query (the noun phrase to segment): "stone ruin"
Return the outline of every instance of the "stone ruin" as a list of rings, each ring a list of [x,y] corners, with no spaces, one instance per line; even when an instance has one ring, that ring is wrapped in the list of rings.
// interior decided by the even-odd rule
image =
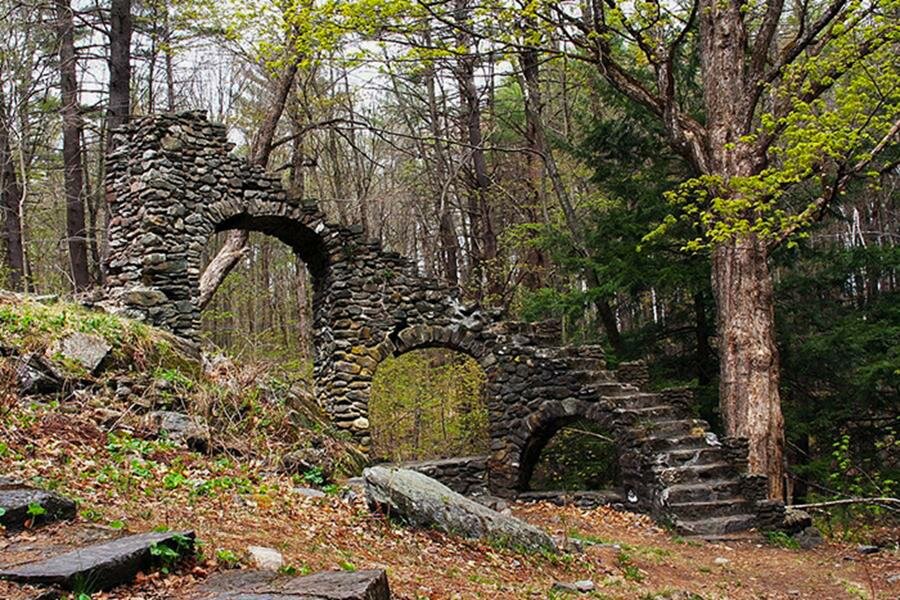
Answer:
[[[704,422],[691,418],[689,395],[682,392],[649,393],[641,389],[647,374],[636,365],[626,365],[618,372],[608,370],[600,346],[562,346],[559,328],[552,323],[528,324],[500,320],[500,314],[461,301],[457,291],[436,279],[420,275],[411,261],[366,239],[360,229],[332,224],[316,207],[288,196],[278,178],[232,154],[224,126],[210,123],[201,111],[138,118],[117,133],[118,147],[108,158],[106,186],[111,196],[110,242],[105,293],[108,301],[127,314],[169,331],[191,342],[199,342],[201,313],[198,302],[202,254],[212,234],[236,228],[262,232],[285,242],[307,264],[313,280],[314,382],[317,398],[337,427],[347,431],[363,446],[370,445],[368,402],[373,375],[383,359],[425,347],[444,347],[472,356],[485,371],[491,454],[420,464],[415,467],[466,493],[486,493],[511,499],[527,492],[530,477],[544,444],[562,427],[581,417],[602,424],[616,436],[621,485],[611,496],[574,495],[581,503],[609,502],[654,515],[688,533],[715,534],[745,529],[778,518],[779,506],[765,501],[765,478],[746,475],[746,445],[740,440],[717,440]]]

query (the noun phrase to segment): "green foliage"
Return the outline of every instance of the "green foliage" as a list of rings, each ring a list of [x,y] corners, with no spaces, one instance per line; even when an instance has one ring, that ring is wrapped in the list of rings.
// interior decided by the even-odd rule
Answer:
[[[529,483],[529,489],[536,490],[610,490],[619,486],[618,451],[615,440],[607,430],[588,420],[578,420],[562,428],[547,444],[541,452]]]
[[[628,581],[633,581],[639,583],[644,580],[644,574],[637,566],[633,564],[631,555],[624,550],[620,550],[616,556],[616,564],[622,572],[624,578]]]
[[[42,516],[46,514],[48,510],[41,505],[35,502],[33,502],[28,505],[27,509],[27,513],[30,517],[34,518]]]
[[[799,543],[792,537],[788,534],[782,531],[767,531],[762,533],[769,544],[777,547],[794,550],[800,549]]]
[[[216,551],[215,555],[216,561],[226,566],[226,568],[234,568],[240,564],[240,559],[234,552],[228,549],[223,549],[221,548]]]
[[[169,541],[153,544],[150,548],[150,554],[161,566],[161,571],[167,574],[180,561],[190,555],[193,544],[192,539],[180,534],[175,534]]]
[[[316,466],[304,472],[301,479],[307,484],[310,484],[318,486],[324,484],[325,480],[323,472],[320,467]]]
[[[398,461],[485,453],[488,447],[487,422],[487,410],[483,399],[484,373],[476,361],[464,355],[439,349],[428,349],[409,352],[397,358],[390,358],[381,363],[373,377],[369,417],[373,439],[373,456]]]
[[[800,448],[793,473],[802,480],[822,486],[816,497],[877,496],[896,493],[900,469],[895,458],[898,446],[896,408],[900,403],[900,297],[897,292],[871,284],[885,274],[900,267],[900,250],[890,247],[861,247],[846,249],[818,249],[804,246],[784,253],[778,260],[791,262],[792,267],[782,278],[776,290],[778,307],[778,336],[783,366],[782,387],[788,439],[792,448]],[[879,507],[855,507],[847,511],[877,515]]]

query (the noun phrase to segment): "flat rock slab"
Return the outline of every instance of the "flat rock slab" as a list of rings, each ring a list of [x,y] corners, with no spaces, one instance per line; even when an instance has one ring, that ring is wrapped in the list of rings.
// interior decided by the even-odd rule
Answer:
[[[140,571],[152,567],[153,559],[150,549],[157,545],[164,545],[177,549],[179,538],[187,539],[193,546],[194,532],[148,533],[121,537],[108,542],[88,546],[44,560],[28,563],[0,571],[0,578],[29,584],[56,585],[68,589],[89,589],[93,591],[107,589],[129,581]]]
[[[397,517],[415,527],[436,528],[448,533],[469,538],[478,538],[529,551],[557,551],[556,545],[547,533],[515,517],[504,515],[463,496],[435,480],[417,472],[405,469],[385,467],[371,467],[363,472],[368,503],[382,509],[388,516]]]
[[[62,339],[53,347],[51,355],[58,354],[64,358],[78,363],[90,373],[94,373],[112,349],[109,343],[100,336],[76,332]]]
[[[59,520],[66,520],[74,518],[76,513],[76,504],[71,500],[55,493],[27,487],[5,478],[0,479],[0,524],[9,531],[24,529],[26,525],[37,526]]]
[[[322,572],[307,576],[297,577],[280,576],[268,571],[234,571],[222,573],[213,577],[200,588],[199,595],[195,596],[198,600],[390,600],[391,595],[385,570],[365,570],[353,572],[339,571]]]

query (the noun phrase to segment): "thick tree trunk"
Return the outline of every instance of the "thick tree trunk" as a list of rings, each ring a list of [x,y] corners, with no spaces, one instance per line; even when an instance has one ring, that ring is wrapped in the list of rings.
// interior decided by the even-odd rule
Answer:
[[[130,101],[131,60],[130,54],[132,31],[131,0],[112,0],[110,10],[110,33],[109,37],[110,51],[108,64],[109,68],[109,99],[107,113],[107,152],[114,150],[113,133],[114,129],[128,122],[131,110]]]
[[[712,282],[718,308],[719,353],[720,357],[720,407],[726,435],[749,439],[749,469],[751,473],[767,475],[769,479],[769,494],[771,498],[781,498],[783,494],[783,469],[784,435],[779,390],[779,365],[776,345],[772,278],[768,270],[766,244],[752,236],[742,235],[731,241],[719,244],[713,249]]]
[[[0,194],[2,198],[0,205],[4,218],[4,229],[6,245],[6,261],[9,272],[9,285],[12,290],[24,290],[27,286],[25,268],[25,256],[22,229],[21,215],[23,192],[18,176],[9,138],[9,131],[6,120],[4,100],[0,92]]]
[[[83,183],[81,136],[82,123],[78,99],[78,91],[74,35],[73,11],[68,0],[56,0],[57,31],[59,38],[60,80],[62,103],[61,110],[63,122],[63,156],[65,185],[67,234],[72,281],[75,291],[86,290],[90,285],[85,224],[85,209],[82,195]]]

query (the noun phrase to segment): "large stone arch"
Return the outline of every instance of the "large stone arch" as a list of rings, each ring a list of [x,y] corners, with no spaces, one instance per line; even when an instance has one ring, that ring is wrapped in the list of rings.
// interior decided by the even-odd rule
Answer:
[[[364,446],[368,443],[368,403],[373,373],[384,358],[421,347],[440,346],[461,351],[475,358],[486,372],[491,441],[490,456],[469,465],[486,464],[488,488],[497,495],[516,496],[535,449],[556,423],[576,415],[608,422],[621,439],[623,482],[637,495],[636,507],[664,514],[674,505],[687,516],[709,504],[730,511],[756,501],[765,484],[736,478],[745,471],[746,447],[740,443],[708,447],[702,434],[706,428],[660,394],[645,394],[607,370],[602,348],[597,346],[563,347],[558,323],[530,324],[503,321],[497,312],[462,302],[457,288],[418,273],[416,264],[366,239],[361,229],[333,224],[314,206],[289,197],[277,178],[233,155],[224,126],[209,123],[202,112],[154,115],[137,119],[116,132],[116,149],[108,156],[106,185],[110,206],[109,251],[106,267],[105,304],[111,308],[170,331],[190,342],[200,342],[200,312],[198,304],[201,257],[208,238],[217,231],[244,229],[264,232],[287,242],[310,267],[314,278],[314,381],[317,397],[337,427],[347,430]],[[745,514],[724,524],[714,523],[721,530],[754,522]],[[718,478],[708,493],[702,482],[711,475]],[[639,421],[650,423],[645,437],[635,423]],[[742,492],[745,498],[723,500]]]

